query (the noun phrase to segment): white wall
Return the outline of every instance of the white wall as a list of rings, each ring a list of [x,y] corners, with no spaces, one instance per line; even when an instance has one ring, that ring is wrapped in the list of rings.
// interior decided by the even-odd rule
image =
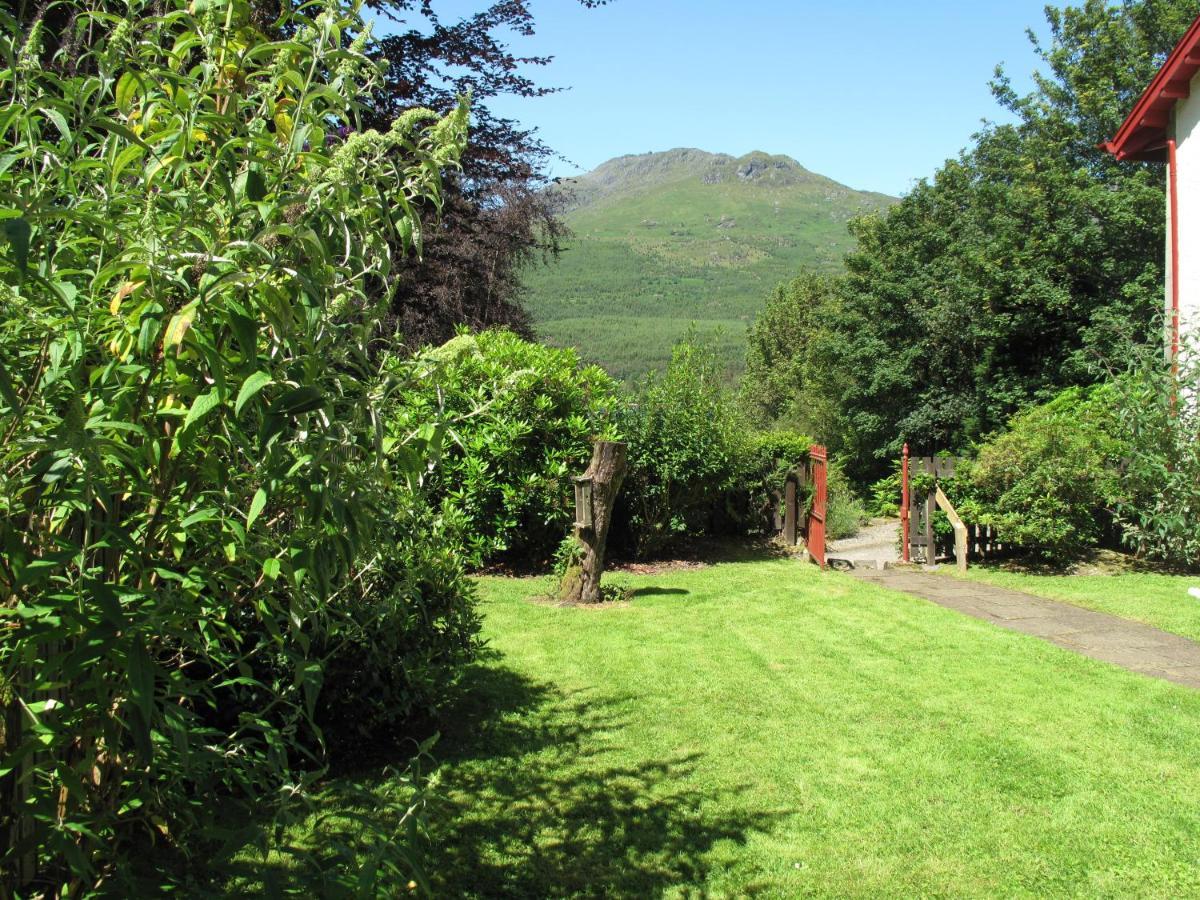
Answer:
[[[1191,97],[1176,103],[1174,129],[1177,145],[1177,187],[1179,206],[1179,287],[1181,330],[1185,343],[1190,335],[1193,340],[1200,341],[1200,73],[1191,81]],[[1170,210],[1168,190],[1166,329],[1169,342],[1170,328],[1171,281]]]

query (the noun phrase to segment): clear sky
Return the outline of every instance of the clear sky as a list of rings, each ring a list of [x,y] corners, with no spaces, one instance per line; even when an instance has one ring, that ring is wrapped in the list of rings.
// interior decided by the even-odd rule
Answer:
[[[520,55],[554,55],[552,64],[532,73],[539,83],[570,89],[539,99],[499,99],[492,104],[497,113],[537,127],[544,141],[570,161],[556,163],[553,175],[577,174],[617,155],[689,147],[740,155],[755,149],[792,156],[808,168],[856,188],[900,194],[966,146],[984,118],[1005,119],[986,86],[997,63],[1004,62],[1017,87],[1026,87],[1037,62],[1024,31],[1046,32],[1043,0],[858,0],[848,3],[806,0],[615,0],[604,8],[586,10],[574,0],[530,0],[537,24],[536,36],[508,35],[511,48]],[[451,0],[437,6],[444,16],[478,10],[483,1]]]

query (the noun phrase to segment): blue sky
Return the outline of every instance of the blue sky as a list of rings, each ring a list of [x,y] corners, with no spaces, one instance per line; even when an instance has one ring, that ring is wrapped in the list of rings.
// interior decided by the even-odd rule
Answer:
[[[520,55],[554,55],[552,64],[533,73],[538,82],[570,90],[538,99],[503,98],[492,103],[497,112],[538,128],[543,139],[567,159],[554,165],[554,175],[571,175],[622,154],[690,147],[739,155],[754,150],[791,155],[807,167],[856,188],[900,194],[966,145],[984,118],[1004,119],[986,87],[996,63],[1004,62],[1017,87],[1026,87],[1037,63],[1024,31],[1029,27],[1045,34],[1044,0],[859,0],[850,4],[793,0],[615,0],[605,8],[586,10],[573,0],[530,0],[538,24],[535,37],[508,35],[511,48]],[[438,6],[445,16],[479,10],[482,1],[450,0]]]

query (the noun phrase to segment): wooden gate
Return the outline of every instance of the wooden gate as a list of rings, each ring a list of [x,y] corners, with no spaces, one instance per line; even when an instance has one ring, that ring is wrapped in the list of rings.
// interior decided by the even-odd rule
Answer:
[[[827,502],[827,449],[820,445],[813,445],[810,449],[809,469],[813,492],[811,508],[808,518],[806,536],[809,555],[823,570],[826,566],[826,524]]]

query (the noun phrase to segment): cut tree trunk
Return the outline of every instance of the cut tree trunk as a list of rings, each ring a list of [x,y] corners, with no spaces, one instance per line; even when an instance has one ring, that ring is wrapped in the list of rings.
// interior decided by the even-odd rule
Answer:
[[[591,463],[581,482],[590,485],[590,516],[578,508],[573,538],[579,545],[573,561],[568,567],[559,585],[558,600],[569,603],[597,603],[601,601],[601,580],[605,559],[605,549],[614,504],[626,473],[627,463],[627,446],[623,443],[602,441],[595,444]],[[588,497],[586,490],[581,496]]]

